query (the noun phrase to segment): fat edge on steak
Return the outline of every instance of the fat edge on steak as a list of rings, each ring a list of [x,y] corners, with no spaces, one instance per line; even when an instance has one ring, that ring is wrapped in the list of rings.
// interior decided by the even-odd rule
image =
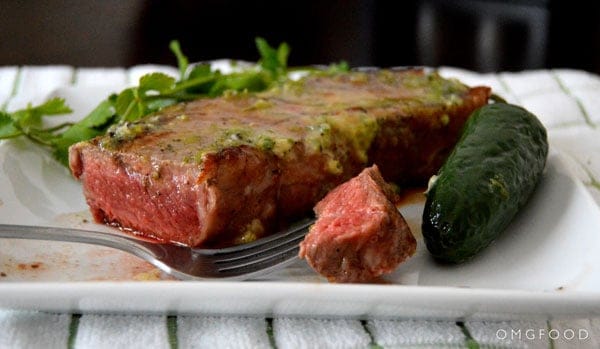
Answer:
[[[370,72],[354,72],[339,74],[317,74],[256,94],[240,93],[175,105],[137,122],[119,125],[103,136],[73,145],[69,153],[70,168],[74,176],[81,180],[86,200],[96,221],[112,224],[149,238],[192,246],[215,246],[248,242],[277,230],[291,220],[310,212],[315,204],[331,189],[354,176],[370,164],[376,163],[386,180],[408,185],[423,185],[438,170],[456,142],[463,124],[471,112],[487,102],[491,92],[488,87],[468,87],[455,80],[444,79],[435,73],[425,73],[420,70],[381,70]]]

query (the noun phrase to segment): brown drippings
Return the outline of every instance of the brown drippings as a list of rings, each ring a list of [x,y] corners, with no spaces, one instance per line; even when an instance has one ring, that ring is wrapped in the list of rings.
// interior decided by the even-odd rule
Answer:
[[[0,272],[0,277],[5,277],[8,275],[4,272]]]
[[[396,203],[396,207],[400,207],[418,203],[424,202],[426,198],[425,193],[426,190],[423,188],[409,188],[407,189],[403,189],[399,195],[399,199]]]
[[[16,267],[20,270],[34,270],[39,269],[44,266],[42,262],[34,262],[32,263],[19,263]],[[7,275],[2,275],[5,276]]]
[[[384,278],[384,276],[379,276],[370,280],[368,283],[372,284],[385,285],[393,285],[394,283]]]

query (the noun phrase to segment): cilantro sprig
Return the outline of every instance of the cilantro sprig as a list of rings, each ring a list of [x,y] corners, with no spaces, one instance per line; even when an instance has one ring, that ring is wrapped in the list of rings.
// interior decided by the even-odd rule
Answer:
[[[264,38],[256,38],[255,42],[260,58],[257,65],[227,74],[211,69],[209,64],[190,65],[188,59],[182,52],[180,45],[177,41],[172,41],[169,47],[177,59],[179,74],[178,79],[159,72],[150,73],[142,76],[137,86],[127,88],[119,93],[111,94],[86,116],[76,123],[64,123],[57,126],[47,128],[43,128],[43,117],[70,113],[72,112],[63,99],[53,98],[38,106],[29,105],[24,109],[9,113],[0,111],[0,140],[24,136],[37,143],[49,148],[56,159],[68,166],[68,149],[72,144],[104,134],[111,126],[126,122],[132,122],[176,103],[183,102],[203,97],[216,97],[228,91],[245,91],[252,92],[265,90],[278,83],[285,81],[288,77],[288,67],[287,62],[290,51],[289,46],[284,42],[276,48],[270,46]],[[343,62],[338,65],[332,65],[329,69],[340,70],[347,70],[347,64]]]
[[[73,112],[65,103],[64,99],[57,98],[53,98],[37,106],[33,106],[30,104],[25,108],[11,113],[0,111],[0,139],[6,139],[24,136],[37,143],[47,146],[51,146],[56,138],[60,136],[56,135],[62,130],[71,126],[70,122],[47,128],[42,128],[42,118],[45,116],[51,116],[67,114]]]

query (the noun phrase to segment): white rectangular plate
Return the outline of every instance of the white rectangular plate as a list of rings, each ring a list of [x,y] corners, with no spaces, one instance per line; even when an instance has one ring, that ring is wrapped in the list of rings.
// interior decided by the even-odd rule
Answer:
[[[171,280],[147,263],[121,252],[101,247],[67,243],[0,239],[0,308],[90,312],[190,313],[317,316],[477,318],[500,319],[530,317],[592,316],[600,314],[600,236],[600,210],[583,185],[569,173],[563,157],[554,151],[549,158],[543,179],[530,202],[504,234],[486,250],[468,263],[456,266],[444,266],[435,263],[427,253],[420,232],[423,195],[417,195],[400,208],[418,240],[417,254],[379,284],[363,285],[330,284],[310,270],[303,261],[258,280],[242,282],[182,282]],[[23,140],[0,143],[0,223],[64,226],[105,230],[111,229],[92,222],[78,182],[44,151]],[[89,92],[66,89],[57,93],[87,108]]]

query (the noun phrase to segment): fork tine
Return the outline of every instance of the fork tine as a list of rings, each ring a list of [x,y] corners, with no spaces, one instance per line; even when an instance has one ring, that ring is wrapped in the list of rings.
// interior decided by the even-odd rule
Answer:
[[[276,268],[285,263],[290,263],[297,258],[299,246],[291,246],[278,253],[269,255],[257,261],[248,261],[245,263],[229,266],[224,268],[220,267],[218,268],[218,272],[221,277],[234,277],[243,275],[249,277],[253,274],[264,274]]]
[[[289,228],[281,232],[265,237],[259,239],[253,242],[225,248],[215,249],[195,249],[196,252],[205,255],[225,255],[230,253],[235,254],[241,253],[241,251],[248,250],[254,251],[257,248],[264,245],[269,244],[275,240],[279,240],[288,236],[293,235],[306,229],[315,222],[315,218],[306,218],[289,227]]]
[[[211,259],[217,263],[231,261],[258,256],[263,253],[273,250],[279,246],[290,243],[291,242],[298,243],[306,234],[310,225],[315,221],[313,220],[309,220],[296,225],[287,230],[259,240],[253,243],[222,249],[210,251]],[[204,250],[200,253],[204,254]]]
[[[206,278],[220,278],[245,279],[255,276],[262,275],[270,271],[281,267],[294,261],[298,254],[299,244],[304,238],[310,226],[314,222],[314,218],[303,220],[284,231],[248,244],[221,249],[193,249],[196,258],[188,273]]]
[[[261,244],[253,250],[242,249],[241,251],[231,251],[225,254],[215,254],[207,255],[199,254],[195,261],[193,268],[197,270],[190,273],[200,276],[199,269],[203,278],[219,278],[246,279],[256,276],[265,274],[272,270],[279,268],[294,261],[297,257],[299,248],[299,243],[303,240],[307,227],[303,229],[297,229],[292,232],[286,232],[284,237],[280,237],[277,239],[271,239],[272,244]]]
[[[269,248],[264,248],[254,253],[246,253],[242,256],[228,256],[230,257],[214,261],[215,265],[220,269],[224,269],[242,266],[259,262],[290,250],[291,249],[299,247],[299,243],[303,240],[303,235],[298,235],[293,238],[282,241],[278,241],[277,245],[273,245]]]

